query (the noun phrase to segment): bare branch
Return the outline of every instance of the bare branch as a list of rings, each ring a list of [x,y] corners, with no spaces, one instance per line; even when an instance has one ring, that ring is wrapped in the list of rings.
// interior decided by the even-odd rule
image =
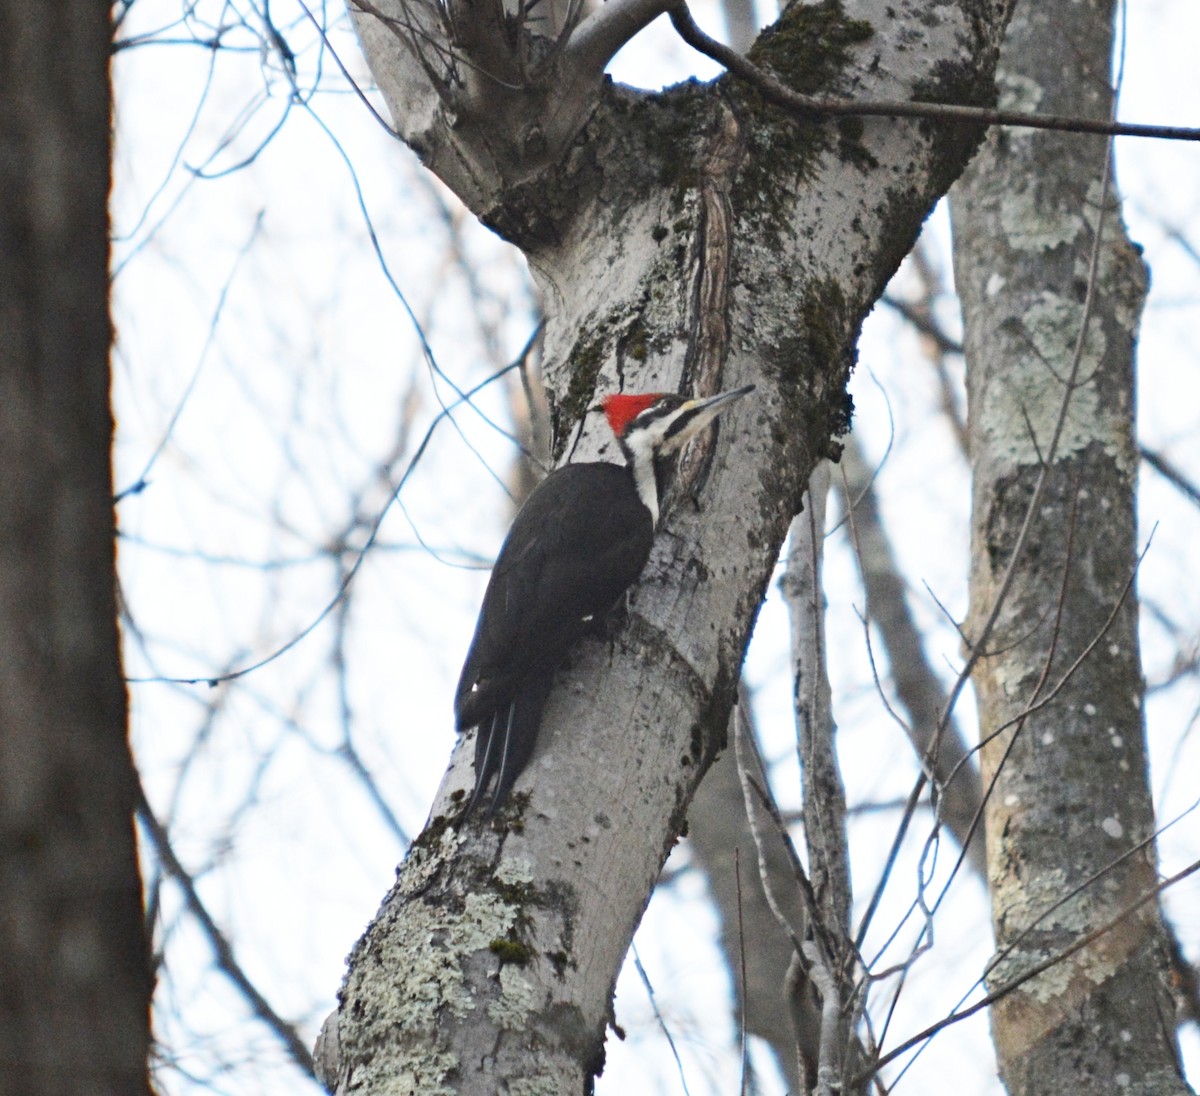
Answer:
[[[293,1026],[280,1017],[250,979],[237,960],[232,947],[199,897],[193,878],[178,859],[170,842],[166,828],[155,815],[139,782],[137,790],[137,815],[145,828],[157,855],[167,872],[181,888],[188,908],[208,940],[218,967],[242,993],[257,1018],[275,1033],[297,1066],[309,1077],[316,1080],[313,1058]]]
[[[461,404],[469,402],[471,397],[506,373],[519,368],[532,348],[536,337],[536,331],[516,360],[488,377],[456,399],[434,418],[411,459],[403,475],[371,524],[367,539],[355,556],[353,564],[339,575],[339,582],[332,598],[305,628],[270,653],[238,668],[209,676],[191,677],[165,677],[127,678],[129,683],[160,682],[166,681],[179,684],[207,684],[211,686],[243,677],[273,662],[298,645],[332,614],[347,593],[368,554],[374,546],[384,519],[422,457],[438,426],[446,419],[450,418],[450,411]]]
[[[859,1075],[854,1080],[858,1082],[867,1078],[908,1050],[926,1041],[941,1030],[969,1017],[1007,996],[1025,983],[1059,964],[1074,954],[1086,948],[1117,927],[1144,905],[1154,901],[1168,889],[1200,870],[1200,860],[1196,860],[1180,871],[1158,883],[1097,928],[1078,938],[1061,951],[1031,966],[1009,981],[962,1011],[955,1011],[908,1039],[876,1061],[868,1072]]]
[[[813,886],[820,907],[812,913],[821,918],[832,936],[846,935],[851,902],[845,816],[845,793],[837,763],[825,647],[822,581],[822,550],[830,470],[828,462],[821,462],[812,475],[805,498],[806,509],[793,521],[786,573],[781,585],[790,612],[797,744],[803,779],[805,831]]]
[[[809,975],[816,986],[822,1001],[821,1016],[820,1055],[815,1088],[816,1096],[830,1096],[842,1090],[836,1064],[840,1059],[840,1026],[839,1022],[841,1010],[837,982],[821,955],[820,950],[812,941],[806,941],[802,946],[804,956],[810,964]]]
[[[1182,494],[1193,503],[1200,506],[1200,489],[1178,469],[1175,465],[1160,454],[1144,446],[1139,446],[1139,453],[1142,459],[1169,482]]]
[[[949,122],[1007,126],[1115,136],[1126,136],[1200,142],[1200,129],[1194,128],[1115,122],[1060,115],[1039,115],[1026,112],[926,102],[859,101],[841,98],[820,98],[799,93],[733,50],[705,34],[695,22],[684,3],[670,8],[671,22],[684,41],[695,49],[725,66],[730,72],[754,86],[766,100],[806,120],[824,116],[915,118]]]
[[[860,573],[867,593],[867,613],[881,631],[900,703],[908,711],[908,719],[900,721],[921,761],[935,774],[941,798],[937,812],[948,822],[960,845],[969,845],[969,862],[982,879],[987,873],[982,835],[969,839],[970,827],[980,805],[980,783],[976,770],[959,764],[970,753],[952,712],[945,715],[946,695],[924,654],[920,635],[905,601],[904,585],[881,520],[868,469],[854,436],[847,439],[842,461],[844,497]]]
[[[596,8],[578,27],[571,36],[565,51],[566,62],[577,69],[581,75],[600,75],[610,60],[622,46],[659,16],[670,9],[672,0],[608,0]]]

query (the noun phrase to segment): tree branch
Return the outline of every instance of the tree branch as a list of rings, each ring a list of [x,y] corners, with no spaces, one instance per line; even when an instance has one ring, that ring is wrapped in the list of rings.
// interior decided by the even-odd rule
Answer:
[[[1200,870],[1200,861],[1193,861],[1186,868],[1165,879],[1119,910],[1114,916],[1045,959],[1031,966],[978,1001],[960,1011],[954,1011],[909,1038],[879,1058],[870,1068],[854,1078],[854,1084],[874,1075],[883,1067],[907,1051],[926,1041],[942,1030],[975,1014],[1007,996],[1027,982],[1051,969],[1090,945],[1119,926],[1146,904],[1156,899],[1168,889]]]
[[[181,888],[188,908],[212,947],[217,966],[234,984],[246,999],[257,1018],[274,1032],[298,1067],[310,1078],[316,1079],[313,1058],[294,1027],[279,1016],[246,974],[235,957],[232,947],[199,897],[194,880],[176,856],[165,827],[154,813],[139,782],[137,790],[136,811],[166,872]]]
[[[1145,446],[1139,446],[1139,453],[1142,459],[1193,503],[1200,505],[1200,490],[1172,463],[1163,456]]]
[[[731,73],[754,86],[767,101],[807,120],[822,116],[912,118],[991,125],[998,125],[1101,135],[1143,137],[1187,141],[1200,141],[1200,129],[1195,128],[1126,123],[1057,115],[1040,115],[1026,112],[916,101],[907,102],[814,97],[797,92],[735,51],[705,34],[695,22],[685,3],[669,10],[671,22],[682,39],[690,46],[726,67]]]
[[[970,752],[952,711],[946,711],[946,695],[925,656],[920,635],[905,600],[904,584],[882,523],[871,480],[871,470],[864,461],[858,441],[853,435],[846,439],[842,465],[843,497],[856,559],[867,597],[866,615],[878,628],[886,651],[897,696],[909,716],[901,723],[923,765],[935,776],[941,799],[938,815],[945,818],[960,845],[968,850],[968,862],[980,878],[986,880],[986,859],[982,832],[971,833],[980,806],[981,790],[978,772],[964,762]]]
[[[571,36],[565,51],[566,62],[581,72],[598,76],[621,47],[656,18],[670,9],[672,0],[607,0],[582,22]]]

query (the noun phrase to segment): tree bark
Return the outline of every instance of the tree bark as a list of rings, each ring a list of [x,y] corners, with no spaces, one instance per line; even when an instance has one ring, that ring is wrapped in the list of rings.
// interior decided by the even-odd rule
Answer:
[[[813,904],[807,915],[815,930],[806,953],[795,958],[791,981],[797,1006],[820,998],[819,1024],[796,1022],[800,1036],[819,1026],[818,1046],[805,1071],[816,1092],[856,1092],[849,1079],[862,1062],[847,1051],[853,1041],[855,980],[858,972],[850,941],[851,889],[845,791],[838,762],[826,649],[823,553],[830,475],[829,462],[821,462],[812,473],[805,496],[805,508],[792,523],[785,573],[780,584],[790,618],[793,700],[803,796],[804,831]]]
[[[974,469],[970,638],[980,713],[989,869],[997,950],[987,978],[993,992],[1096,932],[1094,940],[1006,994],[992,1007],[993,1030],[1002,1077],[1013,1096],[1058,1091],[1184,1093],[1176,1059],[1172,1003],[1165,982],[1165,941],[1156,900],[1125,913],[1157,883],[1142,704],[1143,684],[1137,636],[1133,350],[1147,280],[1138,253],[1125,237],[1109,182],[1104,139],[1022,131],[996,131],[964,179],[954,201],[956,275],[965,313],[971,457]],[[1108,80],[1113,6],[1102,0],[1073,5],[1027,6],[1012,21],[1000,82],[1009,105],[1108,117],[1113,103]]]
[[[754,381],[759,390],[728,413],[716,433],[683,456],[650,562],[609,639],[581,642],[547,705],[538,751],[494,827],[454,823],[470,775],[470,741],[461,745],[432,810],[376,920],[354,950],[341,995],[329,1081],[345,1092],[587,1091],[602,1067],[613,985],[629,941],[701,776],[722,746],[746,640],[782,543],[814,466],[849,421],[846,383],[860,322],[910,245],[931,204],[958,174],[981,134],[975,129],[870,121],[857,125],[797,122],[729,79],[650,94],[612,86],[601,79],[607,52],[661,9],[615,0],[577,27],[565,45],[528,44],[517,26],[514,60],[462,56],[459,32],[486,4],[451,5],[452,36],[431,7],[359,4],[358,24],[368,59],[401,134],[486,222],[525,251],[546,306],[545,355],[556,459],[593,459],[607,440],[590,408],[603,390],[688,390],[699,395]],[[1006,7],[972,2],[898,10],[882,3],[862,4],[853,20],[835,0],[792,6],[756,46],[755,57],[802,90],[978,101],[986,99]]]
[[[0,147],[0,516],[0,1005],[0,1093],[76,1096],[121,1096],[149,1092],[147,1068],[150,979],[132,817],[135,783],[126,734],[126,700],[119,656],[115,598],[109,386],[108,229],[110,126],[108,11],[101,5],[70,0],[48,6],[5,0],[0,5]]]

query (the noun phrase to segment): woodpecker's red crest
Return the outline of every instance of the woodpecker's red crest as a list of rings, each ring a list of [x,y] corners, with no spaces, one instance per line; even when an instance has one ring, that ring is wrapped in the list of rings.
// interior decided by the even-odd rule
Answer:
[[[614,436],[619,439],[623,437],[630,424],[637,416],[663,398],[664,393],[651,393],[631,394],[620,393],[608,395],[602,400],[601,405]]]

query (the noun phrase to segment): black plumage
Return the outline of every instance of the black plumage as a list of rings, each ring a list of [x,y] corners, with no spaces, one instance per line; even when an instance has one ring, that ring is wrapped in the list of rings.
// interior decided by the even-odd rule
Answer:
[[[503,801],[533,752],[544,706],[556,671],[570,648],[598,616],[607,612],[639,575],[648,558],[654,534],[652,515],[635,491],[629,467],[599,462],[567,465],[551,473],[532,493],[515,519],[496,561],[455,696],[456,723],[460,733],[478,726],[475,756],[476,785],[468,809],[473,809],[494,775],[498,780],[492,794],[493,809]]]
[[[627,462],[623,465],[605,462],[570,464],[551,473],[532,493],[515,519],[496,561],[455,696],[456,725],[461,734],[477,727],[474,789],[464,815],[473,810],[494,778],[490,811],[496,811],[533,755],[544,707],[556,672],[571,647],[638,577],[648,559],[659,514],[660,459],[683,445],[727,406],[751,390],[749,386],[703,399],[689,399],[673,393],[613,394],[602,400],[602,410]]]

